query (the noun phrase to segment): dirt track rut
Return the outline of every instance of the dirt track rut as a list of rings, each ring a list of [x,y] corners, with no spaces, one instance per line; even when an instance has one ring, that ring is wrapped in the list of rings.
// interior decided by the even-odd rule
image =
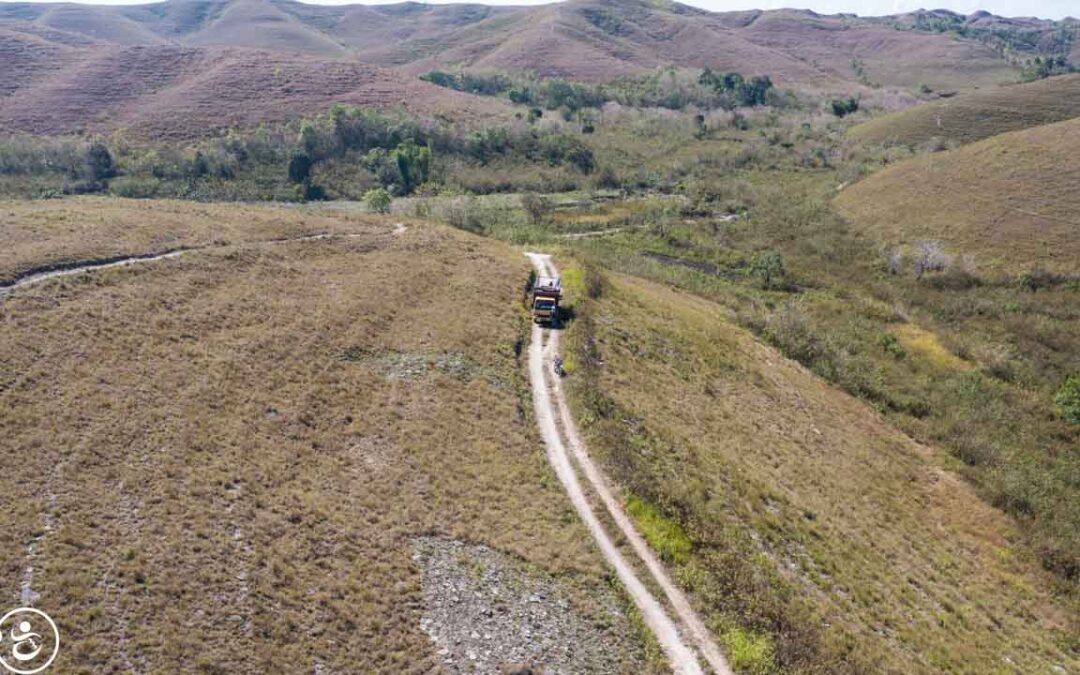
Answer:
[[[51,264],[29,270],[8,281],[0,281],[0,298],[15,289],[31,285],[54,278],[76,275],[106,269],[159,261],[174,258],[190,253],[224,247],[220,245],[208,245],[173,249],[159,253],[112,257],[104,259],[64,262]],[[365,235],[346,233],[317,233],[301,236],[262,240],[239,242],[239,245],[279,244],[336,239],[348,239]],[[393,234],[400,236],[408,230],[403,223],[397,223],[394,227]]]
[[[704,624],[694,611],[685,595],[672,583],[661,563],[636,530],[590,457],[569,411],[561,384],[550,366],[558,353],[559,333],[533,325],[529,354],[529,370],[536,416],[547,451],[547,456],[579,515],[589,530],[605,558],[612,566],[668,658],[675,673],[688,674],[703,673],[698,652],[716,675],[731,675],[731,670]],[[602,525],[586,496],[570,458],[572,454],[591,488],[599,497],[624,537],[662,591],[678,620],[678,625],[642,582]],[[548,255],[527,253],[539,275],[553,277],[559,275]],[[697,649],[687,647],[684,637]]]

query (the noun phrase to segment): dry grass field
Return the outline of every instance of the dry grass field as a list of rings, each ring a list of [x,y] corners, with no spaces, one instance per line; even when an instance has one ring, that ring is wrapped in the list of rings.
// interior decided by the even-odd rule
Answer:
[[[1080,271],[1080,195],[1075,188],[1080,182],[1080,168],[1075,160],[1080,144],[1080,118],[997,136],[951,151],[926,155],[893,165],[842,191],[834,202],[842,214],[877,239],[894,245],[927,239],[939,239],[946,243],[951,254],[973,255],[981,269],[1001,269],[1011,272],[1028,271],[1038,268],[1074,274]]]
[[[1080,74],[1058,76],[1028,83],[982,89],[935,101],[867,121],[851,129],[849,133],[854,138],[872,143],[891,143],[918,145],[937,139],[961,143],[969,143],[1003,133],[1056,122],[1080,116]]]
[[[591,447],[625,495],[647,537],[710,616],[734,663],[748,672],[772,672],[775,665],[791,672],[1010,673],[1073,672],[1080,663],[1065,645],[1078,628],[1075,617],[1052,594],[1052,579],[1025,550],[1015,523],[979,499],[967,483],[939,467],[935,449],[917,444],[888,424],[868,406],[835,389],[730,323],[727,310],[706,300],[639,279],[611,275],[597,300],[579,310],[579,320],[571,327],[570,386]]]
[[[517,353],[528,326],[519,299],[528,261],[501,245],[445,228],[410,222],[403,233],[391,221],[323,216],[283,208],[84,201],[4,204],[4,274],[48,262],[221,238],[227,244],[163,261],[53,280],[15,290],[0,303],[0,450],[9,461],[0,498],[8,523],[0,537],[0,568],[8,601],[30,598],[57,620],[64,638],[57,667],[65,673],[144,672],[434,672],[444,660],[421,626],[428,589],[415,557],[416,541],[461,540],[502,552],[558,587],[565,611],[592,632],[577,638],[604,646],[611,672],[642,672],[640,634],[632,620],[596,597],[611,592],[601,560],[548,469],[534,428]],[[240,242],[323,229],[351,232],[352,238],[259,245]]]

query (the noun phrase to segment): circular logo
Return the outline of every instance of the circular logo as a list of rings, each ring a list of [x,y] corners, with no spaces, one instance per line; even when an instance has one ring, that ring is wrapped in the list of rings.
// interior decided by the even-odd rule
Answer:
[[[0,664],[9,672],[21,675],[29,675],[42,672],[51,665],[59,650],[60,642],[59,631],[50,617],[40,610],[28,607],[11,610],[0,619]]]

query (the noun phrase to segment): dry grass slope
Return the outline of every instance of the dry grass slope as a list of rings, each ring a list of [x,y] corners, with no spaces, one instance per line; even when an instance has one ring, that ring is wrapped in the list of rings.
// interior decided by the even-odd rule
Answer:
[[[864,404],[831,387],[731,324],[717,304],[638,279],[614,276],[589,312],[598,389],[618,413],[608,419],[591,419],[589,439],[617,481],[638,496],[643,496],[680,527],[655,528],[655,541],[668,544],[678,575],[713,614],[728,647],[746,642],[722,614],[740,607],[744,617],[760,616],[759,599],[788,604],[788,611],[804,617],[804,629],[822,628],[826,654],[807,670],[841,673],[860,668],[875,672],[940,673],[1072,672],[1080,662],[1061,645],[1077,628],[1074,618],[1054,602],[1049,576],[1014,546],[1021,537],[1012,521],[980,500],[963,480],[936,467],[932,451],[899,433]],[[808,655],[791,652],[793,637],[783,635],[773,652],[790,665]],[[751,542],[743,560],[733,567],[732,546],[739,540]],[[749,562],[759,571],[742,576],[733,571]],[[749,654],[742,664],[766,668]],[[586,418],[595,410],[578,407]]]
[[[542,75],[599,81],[646,72],[660,66],[704,67],[768,75],[781,86],[848,94],[864,91],[868,82],[911,89],[922,82],[937,88],[963,89],[1014,79],[1014,70],[981,43],[946,36],[896,30],[857,19],[792,11],[716,14],[677,3],[640,0],[579,0],[536,7],[491,8],[465,4],[438,8],[412,3],[379,6],[325,7],[278,0],[213,0],[198,3],[175,0],[157,5],[132,7],[20,5],[0,8],[0,22],[29,21],[80,33],[89,38],[125,46],[157,44],[240,47],[311,54],[322,57],[352,55],[367,63],[399,66],[414,74],[436,67],[466,67],[537,71]],[[861,82],[852,68],[853,59],[863,60],[867,81]]]
[[[346,51],[343,46],[324,33],[310,27],[265,0],[239,0],[228,5],[214,21],[195,34],[188,36],[185,41],[193,45],[226,45],[278,51],[293,51],[325,56],[343,56]]]
[[[834,201],[841,213],[877,239],[897,245],[924,239],[940,239],[947,243],[953,254],[973,254],[980,267],[999,268],[1012,272],[1041,268],[1075,274],[1080,268],[1080,194],[1075,188],[1080,182],[1080,165],[1075,161],[1080,148],[1080,118],[993,137],[952,151],[926,155],[889,167],[844,190]]]
[[[976,42],[953,39],[947,36],[896,30],[833,16],[825,17],[802,11],[780,10],[765,13],[738,31],[739,35],[755,44],[782,51],[807,62],[839,79],[856,79],[852,62],[860,60],[864,82],[912,89],[924,83],[935,89],[967,89],[1016,80],[1016,72],[986,46]]]
[[[4,248],[0,253],[0,282],[8,281],[32,268],[67,262],[154,253],[183,248],[238,245],[256,241],[294,238],[315,234],[349,232],[356,222],[347,219],[307,213],[303,211],[236,205],[225,206],[166,200],[128,200],[112,198],[83,197],[74,199],[39,201],[0,201],[0,219],[10,225],[3,233]]]
[[[0,129],[40,134],[127,131],[135,138],[182,140],[208,136],[235,126],[245,128],[322,112],[334,103],[361,105],[384,110],[399,109],[421,117],[440,116],[466,124],[507,115],[507,106],[500,101],[472,96],[432,85],[407,75],[371,65],[299,54],[232,49],[166,46],[144,47],[104,47],[58,50],[50,43],[35,45],[0,33],[0,53],[13,52],[22,64],[11,94],[0,99]]]
[[[1054,77],[1030,83],[984,89],[929,103],[871,120],[850,129],[850,135],[858,139],[876,143],[924,144],[934,138],[961,143],[969,143],[1003,133],[1060,121],[1080,116],[1080,73]]]
[[[18,290],[0,303],[0,453],[19,459],[4,476],[0,506],[12,521],[0,535],[5,597],[17,601],[23,582],[63,627],[65,647],[56,665],[64,672],[433,672],[442,661],[419,623],[425,609],[420,568],[413,559],[415,537],[434,535],[484,544],[569,581],[577,588],[568,608],[616,647],[608,653],[614,672],[641,672],[640,653],[618,633],[629,629],[594,603],[588,588],[605,586],[602,562],[548,469],[522,395],[526,390],[514,348],[526,330],[519,294],[527,263],[518,253],[462,233],[411,222],[405,234],[394,234],[393,222],[341,217],[335,227],[361,235],[357,238],[259,246],[227,246],[163,262],[72,277]],[[50,261],[53,243],[69,257],[92,257],[111,239],[119,250],[157,244],[150,205],[82,201],[35,219],[25,204],[4,205],[6,271]],[[328,228],[327,219],[293,209],[162,204],[161,236],[198,242],[220,230],[230,242]],[[78,215],[101,207],[97,218]]]

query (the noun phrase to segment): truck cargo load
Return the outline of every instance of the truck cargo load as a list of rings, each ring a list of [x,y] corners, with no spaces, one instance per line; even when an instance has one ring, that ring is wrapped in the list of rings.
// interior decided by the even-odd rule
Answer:
[[[561,278],[538,277],[535,281],[532,290],[532,317],[535,322],[557,327],[559,318],[559,302],[561,298]]]

